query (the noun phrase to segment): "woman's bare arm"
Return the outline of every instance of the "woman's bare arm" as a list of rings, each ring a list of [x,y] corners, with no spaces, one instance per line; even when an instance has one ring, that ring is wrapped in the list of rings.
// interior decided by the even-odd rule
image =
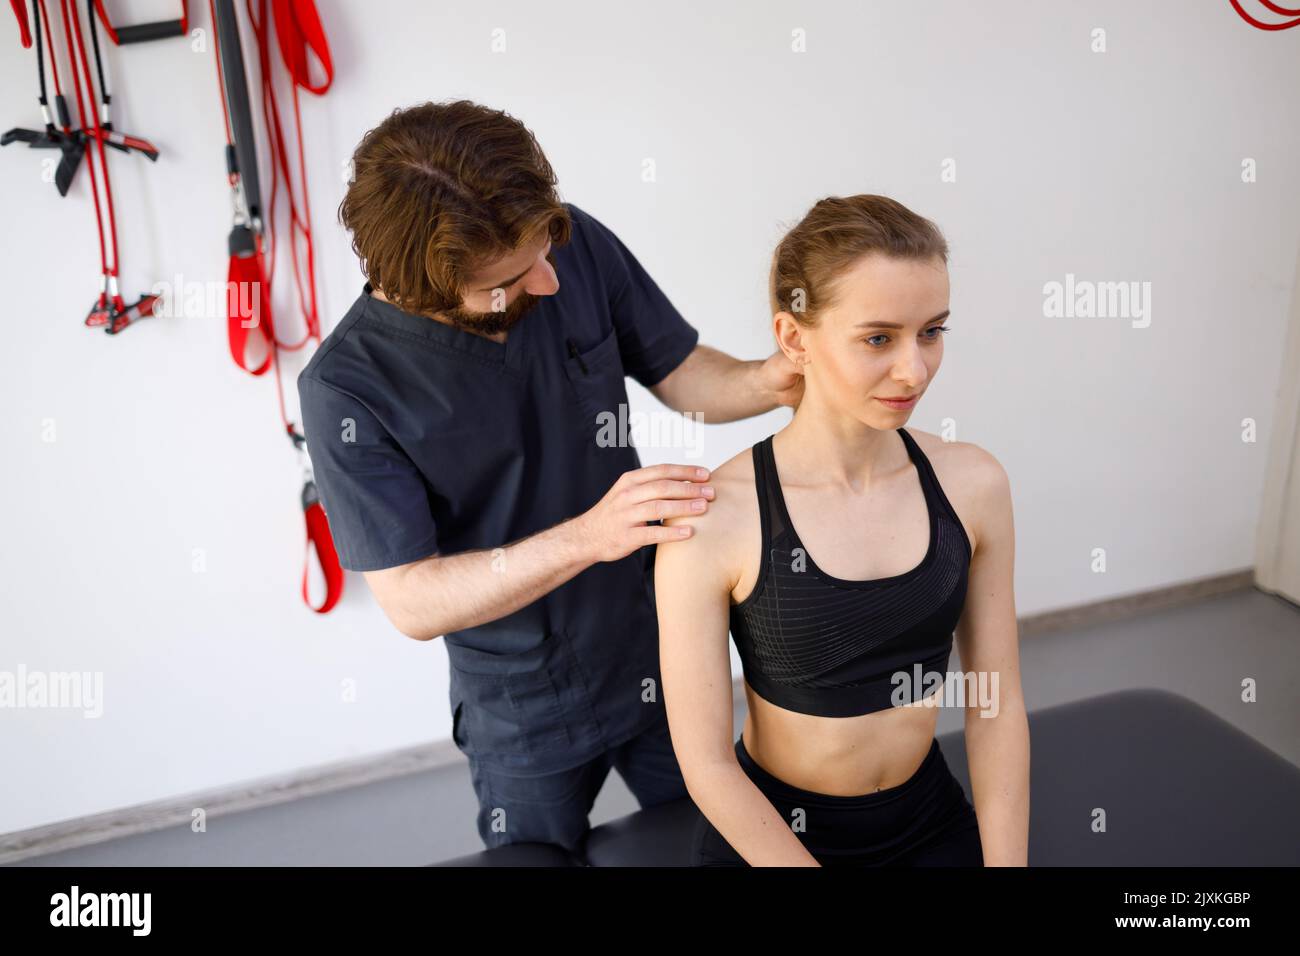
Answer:
[[[973,797],[986,866],[1027,866],[1028,847],[1030,747],[1027,720],[1020,678],[1016,614],[1013,590],[1014,532],[1011,496],[1007,475],[995,458],[977,446],[970,446],[975,457],[968,475],[979,492],[975,499],[973,523],[977,531],[969,574],[967,598],[955,635],[963,670],[998,678],[983,685],[998,692],[988,701],[968,701],[965,716],[965,736]]]
[[[734,749],[732,682],[728,646],[729,622],[729,594],[734,584],[727,569],[723,534],[736,517],[722,490],[706,515],[665,519],[664,526],[691,524],[695,529],[690,538],[656,549],[655,580],[663,692],[672,742],[689,794],[697,806],[737,853],[753,866],[819,866],[788,824],[738,764]]]

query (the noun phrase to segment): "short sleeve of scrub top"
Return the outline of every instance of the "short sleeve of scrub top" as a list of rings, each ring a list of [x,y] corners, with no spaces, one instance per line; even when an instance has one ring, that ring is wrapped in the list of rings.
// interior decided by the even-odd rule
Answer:
[[[438,549],[437,533],[422,473],[361,401],[314,378],[299,378],[304,430],[308,438],[314,475],[327,516],[341,566],[352,571],[378,570],[405,564],[433,555]],[[338,521],[328,513],[335,510]]]
[[[647,389],[654,386],[680,365],[696,346],[699,336],[698,330],[688,323],[621,240],[597,219],[585,210],[577,209],[576,213],[583,221],[589,232],[591,250],[599,265],[600,274],[606,279],[610,305],[624,371]]]

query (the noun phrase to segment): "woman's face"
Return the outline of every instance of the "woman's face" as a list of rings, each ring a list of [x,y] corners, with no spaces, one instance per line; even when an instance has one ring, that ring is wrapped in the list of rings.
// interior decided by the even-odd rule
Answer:
[[[817,328],[801,329],[787,311],[775,316],[777,337],[789,358],[802,365],[805,378],[804,398],[877,429],[894,429],[906,422],[921,395],[937,373],[943,354],[943,327],[949,311],[949,279],[946,265],[939,256],[929,260],[907,260],[874,253],[865,256],[838,278],[830,307],[823,310]],[[881,399],[913,398],[910,404],[892,406]]]

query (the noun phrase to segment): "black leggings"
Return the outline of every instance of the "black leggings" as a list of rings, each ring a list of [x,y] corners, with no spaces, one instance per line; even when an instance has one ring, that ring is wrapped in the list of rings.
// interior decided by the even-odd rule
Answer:
[[[743,745],[743,733],[736,741],[735,750],[742,769],[771,802],[783,820],[792,826],[805,847],[822,866],[983,866],[982,848],[974,809],[948,767],[936,738],[918,770],[903,784],[863,795],[840,796],[815,793],[791,786],[757,765]],[[693,866],[744,866],[748,865],[702,814],[696,824],[693,847]]]

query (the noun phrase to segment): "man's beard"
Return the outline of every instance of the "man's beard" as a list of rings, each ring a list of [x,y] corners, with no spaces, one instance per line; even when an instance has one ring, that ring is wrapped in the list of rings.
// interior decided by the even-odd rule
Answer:
[[[470,311],[458,307],[439,313],[452,325],[463,330],[483,335],[495,335],[509,330],[539,301],[540,297],[527,293],[522,293],[502,311],[482,313]]]
[[[538,302],[540,297],[527,293],[522,293],[502,311],[482,313],[471,311],[458,307],[438,313],[453,326],[482,335],[495,335],[509,330]],[[553,250],[545,257],[554,269],[556,263]]]

